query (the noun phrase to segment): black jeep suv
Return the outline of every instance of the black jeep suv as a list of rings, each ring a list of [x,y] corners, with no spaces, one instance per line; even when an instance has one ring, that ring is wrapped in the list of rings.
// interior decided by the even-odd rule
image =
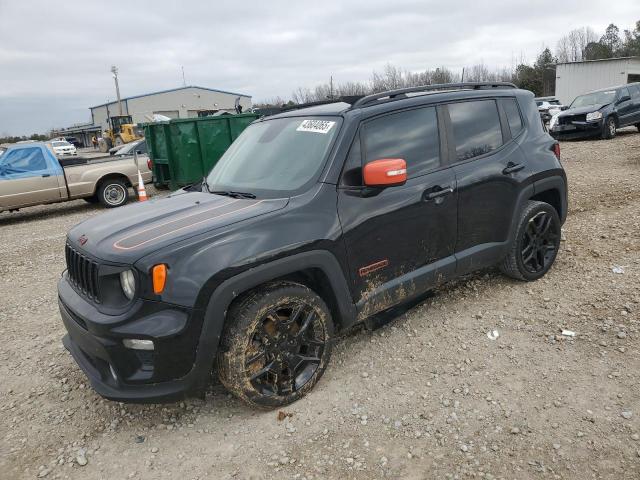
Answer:
[[[576,97],[567,110],[552,118],[549,126],[551,135],[558,139],[572,139],[588,137],[600,137],[604,139],[610,139],[616,136],[618,128],[634,125],[640,130],[640,83],[633,83],[596,91]]]
[[[567,184],[558,144],[544,131],[532,94],[509,84],[461,83],[406,89],[289,111],[256,121],[243,132],[202,182],[158,199],[125,207],[87,220],[70,230],[66,246],[67,269],[58,284],[60,312],[67,330],[64,343],[100,395],[122,401],[172,400],[191,392],[203,392],[215,370],[227,389],[253,405],[273,407],[297,400],[314,386],[328,365],[334,334],[397,304],[413,299],[439,284],[480,268],[498,265],[509,276],[530,282],[543,276],[553,264],[560,244],[561,228],[567,213]]]

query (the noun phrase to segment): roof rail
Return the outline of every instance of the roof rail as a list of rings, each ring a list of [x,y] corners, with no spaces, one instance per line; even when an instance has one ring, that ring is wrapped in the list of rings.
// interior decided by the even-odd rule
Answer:
[[[518,88],[515,84],[508,82],[464,82],[460,83],[454,83],[436,84],[405,88],[387,91],[365,96],[359,99],[353,103],[351,109],[361,108],[371,104],[381,99],[387,98],[390,100],[405,98],[407,93],[425,92],[443,90],[443,91],[454,90],[462,90],[467,89],[472,90],[476,90],[496,88]]]
[[[289,106],[283,106],[282,112],[306,108],[316,106],[328,104],[337,103],[343,102],[352,105],[360,99],[364,97],[363,95],[359,96],[343,96],[332,99],[323,100],[298,104]]]

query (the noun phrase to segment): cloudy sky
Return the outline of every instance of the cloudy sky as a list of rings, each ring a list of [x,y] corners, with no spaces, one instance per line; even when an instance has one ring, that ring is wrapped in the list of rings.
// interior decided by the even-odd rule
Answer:
[[[79,0],[0,0],[0,134],[28,134],[90,120],[89,107],[115,98],[110,65],[119,66],[122,96],[127,96],[181,86],[183,65],[187,84],[223,89],[250,94],[257,101],[275,96],[288,97],[297,86],[313,87],[333,76],[336,82],[368,79],[372,71],[382,69],[387,62],[412,71],[443,66],[459,71],[466,65],[483,62],[490,67],[511,66],[519,57],[531,61],[544,45],[554,48],[559,37],[576,27],[590,26],[600,34],[611,21],[624,30],[640,19],[639,0],[510,0],[460,0],[453,2],[418,0],[324,0],[320,2],[280,0],[208,1],[179,2],[167,0],[90,2]]]

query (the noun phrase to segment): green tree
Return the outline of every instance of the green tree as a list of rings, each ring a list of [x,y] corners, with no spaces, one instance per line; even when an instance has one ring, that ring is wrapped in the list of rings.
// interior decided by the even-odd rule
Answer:
[[[594,60],[610,58],[614,57],[614,53],[608,45],[601,42],[591,42],[585,47],[584,56],[585,60]]]
[[[618,27],[614,24],[610,24],[606,29],[604,34],[598,43],[602,45],[607,49],[603,50],[600,50],[600,52],[604,52],[608,49],[610,53],[610,57],[598,57],[601,58],[609,58],[617,55],[623,47],[623,43],[620,37],[620,32]]]
[[[628,56],[636,56],[640,55],[640,21],[637,21],[634,30],[625,30],[625,38],[623,48],[623,55]]]

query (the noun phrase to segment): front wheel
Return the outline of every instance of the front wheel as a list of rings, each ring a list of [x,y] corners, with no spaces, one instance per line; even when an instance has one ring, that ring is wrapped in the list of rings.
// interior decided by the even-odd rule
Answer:
[[[544,202],[534,201],[528,201],[521,214],[516,234],[508,254],[500,266],[503,273],[518,280],[531,281],[537,280],[546,274],[554,262],[559,249],[561,237],[561,225],[558,213],[552,206]]]
[[[606,120],[603,126],[602,137],[604,139],[611,139],[615,137],[617,133],[617,126],[616,121],[614,117],[610,117],[606,119]]]
[[[119,179],[103,180],[98,189],[98,198],[101,204],[107,208],[114,208],[119,207],[127,203],[129,196],[128,188],[124,181]]]
[[[322,375],[330,359],[333,333],[333,325],[330,312],[322,299],[306,286],[297,283],[284,281],[271,283],[252,291],[229,309],[218,358],[218,369],[219,377],[224,386],[235,395],[251,405],[266,408],[280,407],[296,401],[312,389]]]

